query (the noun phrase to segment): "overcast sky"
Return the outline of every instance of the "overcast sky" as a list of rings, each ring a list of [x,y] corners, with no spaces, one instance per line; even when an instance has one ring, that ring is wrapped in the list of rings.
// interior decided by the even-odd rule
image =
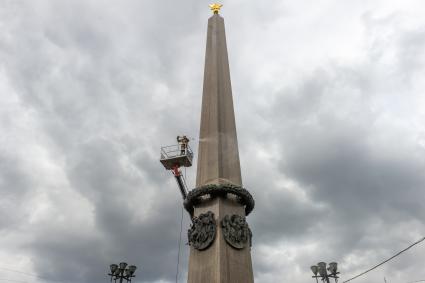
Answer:
[[[208,1],[86,0],[0,0],[0,280],[10,279],[30,283],[106,283],[109,264],[124,261],[139,266],[135,282],[166,283],[175,282],[181,211],[181,197],[170,172],[166,172],[158,161],[160,146],[174,143],[177,134],[186,134],[193,138],[192,147],[197,151],[207,20],[210,15]],[[343,279],[347,279],[394,254],[425,235],[425,2],[421,0],[329,0],[309,1],[263,0],[259,1],[225,0],[221,15],[225,18],[244,186],[251,191],[256,200],[256,208],[248,218],[254,236],[252,252],[255,281],[259,283],[289,282],[294,283],[314,282],[309,267],[320,261],[338,261]],[[425,278],[425,243],[415,247],[386,265],[352,282],[364,283],[375,282],[404,283]],[[185,212],[179,282],[186,281],[188,248],[185,244],[189,220]],[[196,171],[194,166],[186,171],[189,186],[193,187]]]

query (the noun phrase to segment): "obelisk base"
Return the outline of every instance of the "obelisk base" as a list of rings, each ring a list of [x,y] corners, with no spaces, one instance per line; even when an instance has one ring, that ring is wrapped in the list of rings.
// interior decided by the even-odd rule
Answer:
[[[221,225],[221,220],[227,215],[239,215],[245,217],[245,210],[243,206],[235,200],[222,197],[216,197],[195,207],[194,216],[198,216],[203,213],[210,211],[214,213],[214,217],[217,225],[217,231],[215,239],[211,246],[204,250],[198,250],[192,247],[190,249],[190,255],[188,277],[188,283],[254,283],[251,258],[249,245],[242,249],[238,249],[234,248],[227,243],[224,237]]]

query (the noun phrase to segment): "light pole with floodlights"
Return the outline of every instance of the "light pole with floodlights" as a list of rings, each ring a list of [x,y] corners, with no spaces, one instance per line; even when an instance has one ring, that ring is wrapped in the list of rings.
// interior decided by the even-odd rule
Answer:
[[[124,279],[127,282],[131,282],[131,278],[135,277],[134,273],[137,268],[135,265],[131,265],[127,267],[127,263],[123,262],[122,261],[119,265],[115,264],[110,264],[110,269],[111,273],[107,274],[111,277],[111,283],[113,279],[116,283],[119,278],[119,283],[122,283]]]
[[[338,263],[334,262],[329,263],[329,267],[327,269],[326,267],[326,263],[324,262],[320,262],[316,265],[310,267],[314,275],[312,278],[315,278],[317,283],[318,283],[318,278],[320,278],[323,282],[327,283],[331,283],[329,278],[333,278],[334,279],[336,283],[338,282],[338,276],[339,272],[337,270],[337,264]]]

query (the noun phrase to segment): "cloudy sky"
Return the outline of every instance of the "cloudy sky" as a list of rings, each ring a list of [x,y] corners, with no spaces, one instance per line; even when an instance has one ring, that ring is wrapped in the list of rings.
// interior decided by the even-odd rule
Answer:
[[[173,177],[158,163],[160,146],[173,143],[177,134],[187,134],[193,138],[192,145],[196,151],[199,125],[207,19],[210,15],[208,1],[88,0],[0,0],[0,281],[36,283],[106,283],[109,263],[124,261],[140,266],[135,282],[164,283],[175,282],[181,211],[181,199]],[[347,279],[394,254],[425,235],[425,79],[425,2],[421,0],[329,0],[309,1],[265,0],[259,1],[225,0],[222,14],[225,18],[243,177],[244,184],[256,198],[256,208],[248,219],[254,234],[252,253],[255,279],[258,283],[290,282],[295,283],[312,282],[309,266],[320,261],[339,261],[343,279]],[[353,282],[406,282],[424,279],[425,243],[415,247],[393,261]],[[183,241],[178,282],[186,282],[188,246]],[[189,186],[194,186],[195,167],[186,171]],[[190,226],[185,213],[183,232]]]

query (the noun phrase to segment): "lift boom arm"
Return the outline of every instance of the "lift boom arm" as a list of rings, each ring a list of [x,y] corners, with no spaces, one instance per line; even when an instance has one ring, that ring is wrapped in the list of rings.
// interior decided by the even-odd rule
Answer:
[[[182,175],[178,165],[175,165],[172,171],[179,187],[183,200],[186,199],[187,195],[187,190],[186,186],[185,181]]]

